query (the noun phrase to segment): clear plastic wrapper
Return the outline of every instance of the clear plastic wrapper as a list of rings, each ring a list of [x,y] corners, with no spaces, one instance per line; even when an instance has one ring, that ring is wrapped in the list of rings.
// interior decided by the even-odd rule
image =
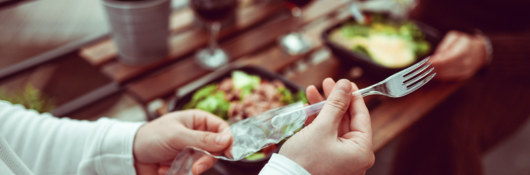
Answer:
[[[245,119],[230,126],[229,130],[224,132],[231,132],[233,139],[231,150],[230,150],[232,157],[219,156],[213,155],[206,151],[193,147],[188,147],[181,152],[174,160],[169,170],[166,175],[192,175],[192,164],[203,155],[208,155],[220,159],[230,161],[237,161],[255,153],[267,146],[278,143],[284,139],[292,135],[298,130],[303,127],[308,115],[313,113],[304,111],[304,107],[302,102],[298,102],[290,105],[270,110],[256,116]]]

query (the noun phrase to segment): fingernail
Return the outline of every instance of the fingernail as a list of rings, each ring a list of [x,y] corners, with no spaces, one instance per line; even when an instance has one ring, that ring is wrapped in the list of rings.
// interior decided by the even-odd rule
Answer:
[[[352,86],[351,87],[350,81],[343,79],[338,81],[335,87],[336,90],[340,90],[344,92],[344,93],[348,93],[351,92]]]
[[[196,169],[196,174],[199,174],[205,170],[206,166],[202,164],[200,165],[198,165]]]
[[[226,145],[230,138],[230,136],[228,135],[222,134],[224,135],[221,135],[217,136],[216,140],[216,144],[219,145]]]

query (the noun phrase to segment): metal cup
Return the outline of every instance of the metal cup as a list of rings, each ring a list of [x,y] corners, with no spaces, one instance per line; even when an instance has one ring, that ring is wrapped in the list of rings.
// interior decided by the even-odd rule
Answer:
[[[152,63],[164,58],[168,54],[169,46],[168,42],[169,32],[169,18],[171,10],[171,0],[154,0],[132,1],[102,0],[112,31],[112,36],[118,49],[118,60],[123,63],[131,65],[144,65]]]

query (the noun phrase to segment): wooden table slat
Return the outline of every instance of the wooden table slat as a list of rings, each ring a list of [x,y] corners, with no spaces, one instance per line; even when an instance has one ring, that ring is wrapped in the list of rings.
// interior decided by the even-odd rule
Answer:
[[[427,85],[404,97],[395,99],[393,98],[388,98],[376,108],[370,111],[372,119],[373,140],[374,142],[373,147],[375,152],[381,149],[389,142],[422,117],[432,109],[461,87],[466,82],[439,83],[437,82],[429,82]]]
[[[109,39],[106,39],[96,44],[83,48],[79,51],[79,55],[92,65],[95,66],[99,66],[113,59],[114,54],[113,53],[117,52],[116,48],[113,42]]]
[[[79,55],[92,65],[95,66],[99,66],[110,61],[114,59],[117,52],[116,47],[113,41],[109,38],[102,41],[89,46],[84,47],[79,50]],[[189,9],[182,9],[184,10],[177,11],[172,14],[170,18],[170,31],[173,33],[177,33],[191,26],[193,12]]]
[[[153,65],[143,66],[130,66],[117,62],[112,62],[103,66],[103,72],[108,76],[115,81],[120,82],[126,81],[161,65],[163,65],[172,60],[177,59],[184,55],[191,53],[194,50],[190,48],[197,48],[206,44],[207,35],[196,30],[192,30],[190,34],[181,34],[185,36],[177,41],[172,39],[171,55],[163,61]],[[330,1],[320,0],[309,6],[304,10],[308,13],[303,18],[301,25],[306,24],[318,18],[334,12],[338,9],[345,5],[348,1],[344,0]],[[246,28],[254,24],[257,20],[250,20],[253,19],[262,19],[271,14],[267,13],[260,14],[258,9],[266,8],[263,6],[240,13],[242,14],[240,27],[235,28]],[[241,39],[240,36],[239,41],[245,44],[234,44],[233,47],[241,47],[238,49],[251,49],[250,44],[252,44],[267,37],[256,38],[258,37],[250,37]],[[290,30],[291,22],[274,28],[269,31],[288,33]],[[229,52],[230,57],[237,57],[244,56],[238,54]],[[274,37],[269,39],[275,39],[279,36],[268,35]],[[274,7],[269,7],[268,9],[272,9]],[[237,53],[242,53],[245,51],[241,51]],[[274,4],[272,5],[276,6],[279,4]],[[271,10],[270,13],[275,11]],[[234,33],[236,30],[232,30]],[[251,34],[246,36],[252,36]]]
[[[135,95],[144,102],[148,102],[154,99],[173,92],[175,89],[195,79],[208,73],[209,71],[204,70],[194,63],[193,58],[188,58],[188,59],[164,72],[142,80],[135,82],[130,86],[129,91]],[[289,25],[292,24],[290,19],[284,19],[264,27],[249,32],[229,42],[220,46],[225,50],[232,60],[238,59],[270,44],[275,42],[278,37],[290,31]],[[323,5],[318,3],[326,3],[334,4],[329,1],[318,1],[306,10],[312,12],[311,14],[320,14],[321,17],[335,12],[341,5],[330,5],[329,8],[318,8]],[[308,21],[303,22],[306,24],[318,18],[316,15],[312,15],[313,18],[304,18]],[[345,1],[332,1],[342,5]],[[189,71],[188,67],[193,67],[193,71]]]
[[[156,98],[163,96],[172,92],[177,88],[198,78],[208,73],[209,71],[202,68],[197,64],[196,64],[194,59],[190,57],[182,61],[168,70],[148,78],[143,79],[132,83],[128,89],[132,93],[136,95],[142,102],[148,102]],[[274,42],[275,38],[286,32],[283,30],[273,30],[276,29],[283,29],[280,27],[290,23],[291,19],[285,19],[280,22],[268,26],[261,29],[252,31],[233,41],[220,46],[225,50],[232,60],[237,59],[259,48]]]
[[[196,49],[206,45],[209,36],[207,32],[199,29],[193,29],[175,35],[170,38],[170,54],[163,60],[157,63],[145,66],[131,66],[115,61],[106,64],[102,66],[102,69],[105,74],[115,81],[120,82],[124,82],[155,68],[181,58],[185,55],[192,53]],[[236,24],[236,25],[222,32],[219,36],[224,37],[246,29],[250,27],[258,24],[272,14],[279,11],[284,8],[278,4],[265,4],[259,7],[265,10],[257,10],[258,7],[252,8],[248,8],[240,13],[240,19]]]
[[[222,32],[221,37],[243,30],[266,19],[267,17],[284,9],[283,5],[276,3],[261,3],[259,4],[239,9],[237,13],[237,21],[234,27],[233,26],[230,30]],[[98,43],[81,49],[79,54],[86,60],[94,66],[101,66],[115,59],[117,52],[116,46],[111,38]],[[170,19],[170,29],[172,33],[172,37],[177,37],[180,33],[188,31],[187,35],[193,34],[192,39],[200,38],[202,42],[199,44],[204,45],[208,36],[208,34],[200,29],[196,29],[192,27],[193,19],[193,12],[189,9],[185,9],[173,13]],[[172,51],[174,54],[176,51]]]
[[[239,61],[244,64],[258,65],[273,71],[277,72],[282,70],[296,62],[310,55],[316,50],[320,49],[324,47],[323,43],[320,38],[323,31],[334,25],[343,21],[350,17],[347,11],[343,11],[343,13],[339,13],[335,16],[327,18],[305,30],[304,34],[311,40],[312,45],[312,49],[305,54],[295,55],[290,55],[283,52],[281,48],[276,45],[266,50],[254,55],[247,56],[242,60]]]

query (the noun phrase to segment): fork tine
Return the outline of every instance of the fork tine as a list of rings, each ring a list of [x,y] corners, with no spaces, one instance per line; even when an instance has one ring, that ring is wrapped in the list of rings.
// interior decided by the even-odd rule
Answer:
[[[408,87],[407,94],[412,92],[416,90],[424,85],[432,79],[436,74],[437,73],[434,73],[432,74],[426,78],[422,80],[415,85],[409,88]]]
[[[428,57],[423,60],[411,66],[410,67],[399,72],[396,74],[399,74],[403,76],[406,74],[407,74],[412,71],[424,64],[431,58],[429,57]]]
[[[404,77],[404,81],[406,81],[410,79],[423,71],[429,67],[432,63],[431,62],[427,64],[419,69]]]
[[[427,75],[435,68],[432,68],[430,69],[424,73],[423,73],[417,77],[411,80],[406,83],[405,84],[404,82],[405,86],[409,86],[413,84]]]

